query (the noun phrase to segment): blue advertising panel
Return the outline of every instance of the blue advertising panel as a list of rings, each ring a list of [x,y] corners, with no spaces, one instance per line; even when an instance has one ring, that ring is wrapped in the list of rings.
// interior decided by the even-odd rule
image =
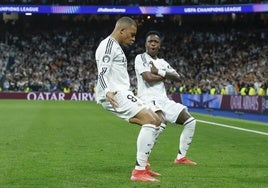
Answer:
[[[158,15],[179,14],[213,14],[236,13],[245,13],[264,12],[268,12],[268,4],[259,4],[237,5],[215,5],[177,6],[58,6],[28,5],[0,5],[0,13],[25,13],[48,14],[128,14],[145,15],[154,14]]]
[[[183,104],[189,107],[207,108],[209,108],[220,109],[222,100],[222,95],[197,95],[181,94],[181,96],[182,104]]]
[[[262,107],[263,113],[268,115],[268,96],[267,96],[263,97],[263,99],[262,104],[263,102]]]

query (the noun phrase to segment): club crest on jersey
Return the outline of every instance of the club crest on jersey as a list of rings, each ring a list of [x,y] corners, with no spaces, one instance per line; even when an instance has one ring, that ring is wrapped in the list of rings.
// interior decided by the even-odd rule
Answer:
[[[102,61],[105,63],[109,63],[110,61],[110,56],[109,55],[105,55],[105,57],[104,55]]]

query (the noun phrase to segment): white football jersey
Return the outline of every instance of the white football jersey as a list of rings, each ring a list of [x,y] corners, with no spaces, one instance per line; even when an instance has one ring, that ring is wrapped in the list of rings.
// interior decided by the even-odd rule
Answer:
[[[96,99],[98,103],[101,100],[106,99],[106,92],[109,91],[113,92],[116,91],[125,91],[130,90],[130,83],[129,76],[127,70],[127,60],[125,55],[121,47],[116,40],[109,36],[101,42],[98,47],[96,51],[95,56],[96,61],[98,70],[98,81],[96,87]]]
[[[151,72],[151,64],[153,63],[157,69],[161,69],[167,71],[167,72],[171,72],[176,71],[163,59],[159,59],[161,58],[154,59],[149,55],[146,53],[142,53],[144,54],[138,54],[135,59],[135,69],[137,80],[137,94],[141,99],[145,101],[149,100],[153,98],[166,98],[167,96],[165,86],[163,81],[161,82],[149,83],[147,82],[143,79],[141,74],[148,71]]]

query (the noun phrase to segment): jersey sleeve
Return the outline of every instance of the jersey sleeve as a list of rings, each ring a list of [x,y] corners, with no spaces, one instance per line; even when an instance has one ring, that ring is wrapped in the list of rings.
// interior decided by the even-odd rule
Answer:
[[[140,54],[136,56],[135,61],[135,69],[136,73],[141,74],[144,72],[149,72],[151,71],[150,64],[146,59],[144,55],[145,54]]]
[[[165,71],[170,72],[176,72],[176,70],[172,67],[171,67],[169,63],[163,59],[162,60],[162,64],[164,64],[165,70]]]
[[[108,43],[104,46],[105,45],[100,46],[97,53],[96,54],[96,59],[98,66],[98,80],[101,88],[105,91],[105,95],[110,90],[107,84],[108,82],[108,76],[107,76],[111,68],[112,64],[112,60],[114,55],[112,42],[108,41]]]

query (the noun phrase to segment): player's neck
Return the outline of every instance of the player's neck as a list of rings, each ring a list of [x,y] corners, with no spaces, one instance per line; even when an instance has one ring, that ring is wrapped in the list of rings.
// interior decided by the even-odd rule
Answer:
[[[120,43],[119,38],[116,34],[112,33],[110,36],[111,38],[115,40],[119,45]]]
[[[157,58],[157,56],[156,55],[152,55],[147,52],[146,52],[150,57],[156,60]]]

